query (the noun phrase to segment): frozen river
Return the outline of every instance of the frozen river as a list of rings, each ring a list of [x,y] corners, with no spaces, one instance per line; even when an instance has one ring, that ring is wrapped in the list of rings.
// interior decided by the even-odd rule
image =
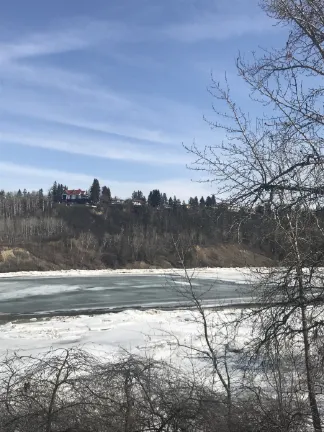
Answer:
[[[131,307],[172,307],[186,304],[186,300],[178,293],[179,289],[184,290],[187,286],[180,277],[166,273],[162,274],[145,275],[135,274],[86,276],[28,277],[13,277],[6,279],[0,279],[0,314],[31,314],[45,312],[63,312],[120,309]],[[224,301],[231,303],[237,303],[248,298],[248,293],[244,284],[240,284],[230,281],[223,281],[212,276],[202,278],[196,277],[193,282],[194,288],[198,294],[202,294],[208,304],[218,304]]]

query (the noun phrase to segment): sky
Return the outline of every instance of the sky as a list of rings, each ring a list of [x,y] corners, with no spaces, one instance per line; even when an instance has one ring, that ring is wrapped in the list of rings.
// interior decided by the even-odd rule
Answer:
[[[249,55],[260,47],[271,47],[282,42],[282,30],[261,11],[256,0],[102,0],[83,1],[77,0],[47,2],[41,0],[12,0],[2,5],[0,24],[0,189],[11,190],[25,189],[36,190],[42,188],[46,191],[55,180],[72,188],[89,188],[94,178],[98,178],[101,185],[109,186],[114,196],[129,197],[133,190],[142,190],[145,194],[157,188],[171,196],[175,195],[181,199],[213,193],[211,184],[198,182],[199,174],[187,168],[195,159],[183,149],[183,144],[189,146],[194,142],[199,146],[212,145],[222,139],[221,132],[210,129],[203,117],[213,120],[212,99],[207,90],[212,72],[216,80],[223,80],[226,72],[237,102],[249,110],[254,108],[235,69],[235,60],[239,52]]]

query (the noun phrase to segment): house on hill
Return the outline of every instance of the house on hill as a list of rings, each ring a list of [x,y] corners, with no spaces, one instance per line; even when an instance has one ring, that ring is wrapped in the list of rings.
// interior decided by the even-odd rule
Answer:
[[[117,197],[113,197],[115,198],[112,198],[110,204],[113,205],[122,205],[124,204],[124,200]]]
[[[89,202],[89,196],[88,192],[80,189],[75,189],[77,190],[65,190],[62,195],[62,203],[71,204],[77,203],[78,204],[85,204]]]
[[[132,199],[131,201],[133,205],[133,206],[137,207],[144,206],[146,204],[145,200],[141,199]]]

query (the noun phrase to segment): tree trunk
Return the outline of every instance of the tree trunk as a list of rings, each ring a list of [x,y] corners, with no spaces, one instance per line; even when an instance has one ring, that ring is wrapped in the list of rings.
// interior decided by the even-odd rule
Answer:
[[[302,328],[304,347],[304,353],[306,373],[308,393],[308,397],[309,401],[312,418],[313,427],[315,432],[322,432],[321,420],[318,408],[314,386],[313,373],[312,369],[310,349],[309,337],[307,325],[306,307],[302,299],[301,312],[302,324]],[[303,281],[301,280],[301,276],[298,276],[300,297],[303,299],[304,295],[303,290]]]

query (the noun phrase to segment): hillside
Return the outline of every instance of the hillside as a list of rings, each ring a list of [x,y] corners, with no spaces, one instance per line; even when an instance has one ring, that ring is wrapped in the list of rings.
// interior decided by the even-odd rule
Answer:
[[[77,256],[71,256],[59,241],[45,244],[41,249],[33,245],[27,245],[25,249],[21,248],[2,248],[0,259],[0,272],[47,270],[86,269],[100,269],[107,268],[100,253],[89,252],[78,248],[75,252]],[[227,245],[204,247],[197,246],[188,266],[199,267],[234,267],[257,266],[267,266],[271,264],[272,260],[259,252],[244,249],[238,245]],[[130,261],[123,265],[116,263],[116,265],[107,267],[134,269],[161,268],[170,268],[179,267],[179,263],[174,257],[170,257],[159,255],[155,259],[150,262],[144,261]],[[78,256],[83,258],[77,259]]]
[[[0,272],[25,270],[38,270],[124,268],[180,267],[182,258],[189,267],[219,266],[223,267],[252,265],[257,266],[269,265],[280,251],[276,251],[273,242],[266,233],[267,228],[260,213],[256,213],[242,220],[243,212],[234,212],[220,206],[211,208],[190,208],[182,206],[171,208],[153,208],[149,206],[135,207],[130,203],[115,206],[100,204],[96,208],[84,205],[67,206],[63,204],[55,204],[44,198],[40,201],[21,198],[6,201],[0,208]]]

